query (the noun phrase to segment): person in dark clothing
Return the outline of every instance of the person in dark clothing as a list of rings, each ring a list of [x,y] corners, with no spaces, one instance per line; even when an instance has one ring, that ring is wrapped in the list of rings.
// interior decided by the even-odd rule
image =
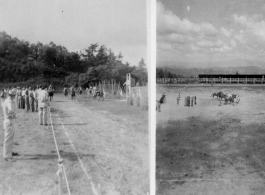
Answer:
[[[161,104],[165,103],[166,101],[166,94],[164,93],[160,99],[160,100],[157,101],[156,110],[159,112],[161,112]]]

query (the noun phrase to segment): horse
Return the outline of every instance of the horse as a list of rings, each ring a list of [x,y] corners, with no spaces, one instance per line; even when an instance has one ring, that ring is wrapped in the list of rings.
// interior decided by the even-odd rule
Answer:
[[[218,94],[219,101],[220,100],[225,99],[226,98],[226,94],[224,94],[224,93],[220,91]]]
[[[67,88],[64,88],[63,93],[66,99],[67,96],[68,98],[68,92]]]
[[[228,102],[231,103],[233,103],[233,106],[235,102],[234,99],[238,97],[237,96],[236,94],[225,94],[221,96],[223,97],[222,98],[224,98],[225,102],[225,104],[228,104]],[[221,104],[221,99],[220,100],[220,106]],[[237,101],[236,103],[238,103]]]
[[[75,92],[73,88],[70,92],[71,95],[71,99],[74,100],[75,98]]]
[[[96,91],[94,94],[93,99],[97,98],[98,96],[98,102],[101,98],[102,100],[102,102],[105,98],[105,92],[100,91]]]
[[[210,96],[214,98],[216,96],[218,99],[219,97],[219,91],[218,93],[214,93]]]

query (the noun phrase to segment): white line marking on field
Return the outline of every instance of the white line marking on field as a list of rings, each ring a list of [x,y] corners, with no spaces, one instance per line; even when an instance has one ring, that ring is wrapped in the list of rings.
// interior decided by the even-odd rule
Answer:
[[[69,140],[72,148],[74,151],[77,157],[82,169],[90,183],[90,186],[92,190],[93,195],[100,195],[100,188],[96,189],[94,184],[92,180],[92,178],[88,173],[84,165],[84,164],[77,153],[76,149],[66,129],[64,126],[62,121],[58,113],[57,114],[57,115],[65,132],[65,133]],[[99,184],[98,185],[99,187]]]
[[[58,113],[57,115],[65,132],[66,136],[67,136],[74,151],[77,157],[82,169],[83,169],[83,171],[87,177],[90,182],[92,179],[90,175],[88,174],[83,162],[82,161],[77,153],[76,149],[66,129],[64,126],[62,121]]]

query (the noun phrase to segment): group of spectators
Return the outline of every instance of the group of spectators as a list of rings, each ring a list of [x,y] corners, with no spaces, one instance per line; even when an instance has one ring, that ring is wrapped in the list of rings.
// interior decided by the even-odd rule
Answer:
[[[5,134],[4,142],[3,147],[3,156],[6,161],[14,161],[13,156],[14,155],[13,150],[13,139],[15,130],[14,125],[14,120],[16,117],[16,108],[21,109],[25,109],[26,112],[38,112],[39,118],[39,124],[42,125],[47,126],[48,124],[47,110],[49,106],[49,97],[52,101],[53,91],[52,86],[47,87],[45,86],[39,85],[35,88],[31,87],[23,87],[21,90],[21,87],[13,88],[15,87],[7,88],[2,88],[0,92],[1,104],[3,111],[4,119],[3,123]]]

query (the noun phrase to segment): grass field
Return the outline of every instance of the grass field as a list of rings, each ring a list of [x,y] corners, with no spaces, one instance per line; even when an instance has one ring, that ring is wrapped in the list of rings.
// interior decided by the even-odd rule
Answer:
[[[265,88],[262,86],[216,86],[210,87],[194,86],[187,89],[182,85],[173,87],[158,87],[157,92],[157,100],[164,91],[167,95],[167,102],[161,106],[162,112],[157,114],[157,160],[156,164],[157,188],[157,194],[178,195],[192,194],[229,195],[255,195],[264,194],[265,188],[265,120]],[[219,101],[210,97],[211,93],[219,91],[230,93],[238,93],[241,99],[238,105],[228,104],[219,106]],[[197,96],[197,104],[193,107],[184,107],[184,96]],[[177,105],[176,99],[179,92],[181,95],[180,105]]]
[[[90,181],[97,185],[99,183],[101,187],[101,194],[108,194],[112,195],[125,194],[146,194],[149,190],[148,120],[147,111],[143,111],[139,107],[127,106],[125,101],[113,100],[98,101],[83,95],[77,97],[77,101],[66,99],[60,94],[55,94],[54,100],[51,104],[52,110],[51,115],[60,153],[65,162],[65,166],[70,188],[72,194],[92,194],[90,185]],[[57,167],[57,155],[52,133],[51,126],[45,128],[38,125],[38,117],[37,113],[27,113],[23,110],[18,110],[18,117],[16,120],[16,126],[14,151],[19,153],[19,156],[15,157],[17,161],[12,163],[6,162],[0,157],[0,171],[1,177],[0,194],[10,195],[29,194],[36,195],[45,194],[49,195],[58,194],[58,179],[56,175]],[[0,136],[3,141],[3,128],[1,124],[0,129]],[[67,195],[67,189],[64,180],[63,191]],[[0,149],[2,156],[2,143]],[[3,118],[2,111],[0,117]]]

